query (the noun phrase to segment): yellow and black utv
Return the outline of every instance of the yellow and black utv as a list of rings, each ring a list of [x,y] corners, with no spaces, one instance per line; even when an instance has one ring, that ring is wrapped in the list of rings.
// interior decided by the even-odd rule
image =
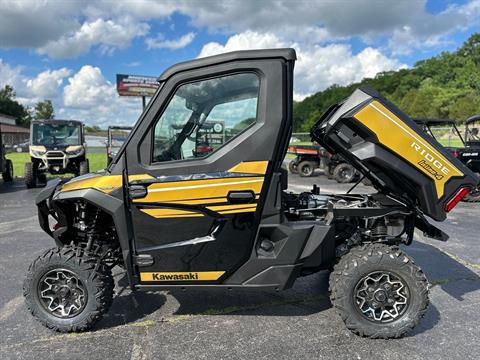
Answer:
[[[378,191],[373,194],[322,194],[315,185],[311,191],[298,194],[287,192],[287,173],[282,167],[292,129],[292,96],[295,53],[293,49],[234,52],[178,64],[165,71],[159,78],[160,87],[106,172],[78,177],[65,183],[58,179],[50,182],[37,198],[40,226],[55,239],[56,246],[35,260],[29,268],[24,285],[24,293],[28,307],[34,316],[49,328],[62,332],[87,330],[107,311],[112,301],[114,284],[111,270],[115,265],[125,268],[132,290],[201,289],[225,288],[230,289],[282,290],[291,287],[297,278],[323,270],[330,271],[331,300],[350,330],[363,336],[384,338],[399,337],[415,326],[425,312],[428,304],[427,281],[421,270],[397,245],[411,243],[415,228],[436,239],[446,240],[447,235],[428,223],[427,216],[441,222],[461,198],[478,183],[477,177],[378,93],[368,89],[357,89],[345,102],[333,106],[311,130],[312,138],[332,153],[342,154]]]

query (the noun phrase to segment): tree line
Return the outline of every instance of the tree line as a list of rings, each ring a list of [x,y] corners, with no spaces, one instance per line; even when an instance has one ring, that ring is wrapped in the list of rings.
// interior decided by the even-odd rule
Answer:
[[[14,117],[17,125],[27,127],[30,125],[31,120],[36,119],[36,120],[45,119],[53,119],[55,115],[54,112],[54,108],[51,100],[45,100],[37,102],[33,107],[29,107],[22,104],[16,99],[16,93],[12,86],[6,85],[0,89],[0,114],[8,115]]]
[[[444,52],[435,57],[417,62],[412,68],[379,73],[373,78],[364,79],[360,82],[345,86],[334,85],[303,100],[294,104],[294,131],[309,131],[311,127],[328,107],[345,99],[358,87],[364,85],[372,87],[395,104],[410,117],[438,118],[447,118],[455,120],[461,125],[468,117],[480,113],[480,33],[475,33],[454,52]]]

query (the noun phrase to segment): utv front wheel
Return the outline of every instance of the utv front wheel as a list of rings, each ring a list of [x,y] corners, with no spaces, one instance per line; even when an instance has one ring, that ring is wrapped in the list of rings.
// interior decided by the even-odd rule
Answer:
[[[2,173],[3,180],[6,182],[11,182],[13,179],[14,174],[13,171],[13,164],[11,160],[9,159],[7,159],[5,165],[5,172]]]
[[[30,162],[26,163],[25,162],[24,174],[24,178],[27,188],[35,188],[37,184],[37,176],[36,171],[34,167],[34,164]]]
[[[316,168],[316,163],[311,161],[303,161],[299,163],[297,167],[298,172],[301,177],[309,177],[313,176],[315,168]]]
[[[399,338],[416,326],[425,313],[428,305],[428,284],[426,278],[420,268],[414,264],[413,260],[397,248],[381,244],[369,244],[352,249],[348,254],[344,255],[336,265],[330,277],[331,300],[349,330],[358,335],[373,338]]]
[[[89,173],[89,163],[88,158],[87,160],[80,162],[79,167],[79,175],[81,176]]]
[[[35,260],[29,267],[24,284],[24,294],[27,306],[34,317],[44,325],[53,330],[61,332],[71,332],[87,330],[93,326],[108,310],[112,302],[114,283],[110,268],[100,262],[100,258],[78,247],[67,246],[62,248],[54,248],[49,250]]]
[[[291,174],[298,174],[297,163],[295,160],[291,160],[288,165],[288,168]]]

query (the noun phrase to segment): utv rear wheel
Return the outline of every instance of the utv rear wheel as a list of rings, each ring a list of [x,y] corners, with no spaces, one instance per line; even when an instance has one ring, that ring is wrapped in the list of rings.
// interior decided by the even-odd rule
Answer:
[[[79,167],[79,173],[80,177],[82,175],[88,174],[90,172],[89,169],[89,162],[87,158],[85,161],[80,162]]]
[[[425,313],[428,305],[428,284],[426,278],[420,268],[414,264],[413,260],[396,247],[392,247],[382,244],[370,244],[354,248],[336,264],[330,278],[331,301],[339,313],[349,330],[358,335],[373,338],[399,338],[416,326]]]
[[[353,181],[355,177],[356,173],[355,169],[351,165],[346,163],[343,163],[336,166],[333,172],[333,178],[339,183],[349,183]]]
[[[25,164],[24,173],[24,178],[27,188],[35,188],[37,184],[37,177],[36,170],[33,163],[29,162]]]
[[[297,163],[295,160],[291,160],[288,165],[288,168],[291,174],[298,174]]]
[[[45,326],[55,331],[66,332],[82,331],[91,328],[108,310],[112,302],[114,283],[110,268],[101,262],[99,257],[79,247],[68,246],[61,248],[54,248],[49,250],[35,260],[29,267],[23,288],[27,306],[33,316]]]
[[[309,177],[313,176],[315,168],[317,167],[315,162],[310,161],[303,161],[299,163],[297,167],[298,172],[301,177]]]
[[[13,168],[13,164],[11,160],[7,159],[5,165],[5,170],[2,174],[3,180],[6,182],[10,182],[13,180],[14,172]]]

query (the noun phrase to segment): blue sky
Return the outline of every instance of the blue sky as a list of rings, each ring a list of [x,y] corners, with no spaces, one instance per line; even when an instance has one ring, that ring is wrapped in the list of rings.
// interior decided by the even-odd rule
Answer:
[[[57,118],[73,118],[102,126],[110,124],[133,124],[140,114],[140,99],[119,97],[115,90],[115,74],[126,73],[156,76],[176,62],[232,50],[273,47],[295,47],[299,57],[295,72],[295,99],[300,99],[333,84],[346,84],[373,76],[378,72],[412,66],[416,61],[456,48],[475,31],[479,31],[480,15],[480,0],[428,0],[357,0],[289,1],[257,0],[191,1],[187,0],[165,1],[138,0],[54,1],[24,0],[14,1],[0,0],[0,87],[10,83],[16,90],[18,99],[28,106],[42,99],[50,99],[54,102]]]

